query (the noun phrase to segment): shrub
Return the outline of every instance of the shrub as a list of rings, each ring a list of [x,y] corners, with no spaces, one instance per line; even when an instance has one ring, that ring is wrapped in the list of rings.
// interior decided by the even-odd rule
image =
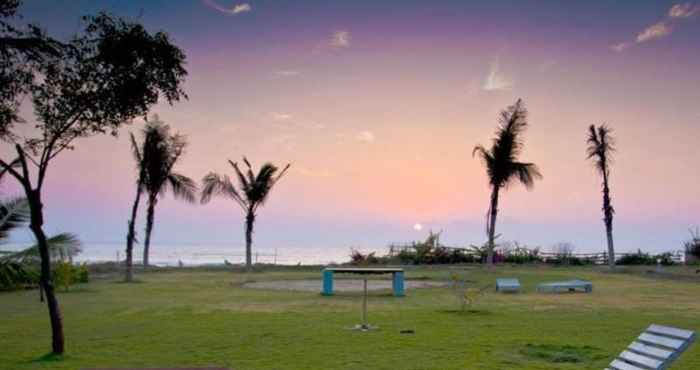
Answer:
[[[652,265],[656,264],[656,259],[648,253],[643,253],[640,249],[634,254],[627,254],[617,260],[616,263],[618,265]]]
[[[38,286],[39,280],[39,275],[37,270],[28,265],[17,262],[9,261],[0,261],[0,291],[6,291],[22,289],[29,287],[34,287]]]

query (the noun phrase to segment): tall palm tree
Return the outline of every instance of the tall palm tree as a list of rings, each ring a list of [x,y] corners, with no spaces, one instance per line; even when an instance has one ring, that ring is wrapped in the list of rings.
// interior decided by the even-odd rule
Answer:
[[[141,152],[143,156],[141,164],[142,168],[139,172],[144,174],[143,179],[143,188],[148,197],[147,216],[144,241],[143,258],[143,264],[146,268],[149,264],[149,258],[151,234],[153,229],[155,208],[159,199],[170,191],[176,199],[180,199],[193,204],[196,199],[197,187],[196,182],[190,178],[174,171],[174,166],[182,156],[187,145],[185,137],[178,133],[171,134],[169,126],[163,123],[155,116],[145,130],[152,130],[152,140],[145,140]]]
[[[244,172],[239,168],[238,164],[230,160],[228,162],[233,168],[238,178],[239,190],[235,187],[228,176],[211,172],[202,179],[203,187],[201,197],[201,204],[207,203],[215,194],[231,198],[241,207],[246,214],[245,230],[246,250],[246,267],[249,271],[252,267],[252,237],[254,224],[258,208],[265,203],[273,186],[279,181],[291,165],[287,164],[280,172],[278,167],[270,163],[265,163],[255,176],[252,166],[244,156],[243,161],[248,169]]]
[[[487,263],[492,265],[495,245],[495,230],[498,211],[499,191],[507,188],[518,180],[529,190],[533,188],[535,179],[539,179],[543,177],[534,163],[519,162],[518,158],[522,151],[523,144],[521,137],[527,126],[527,112],[521,99],[518,99],[515,104],[502,111],[500,115],[499,124],[491,148],[488,149],[481,145],[477,145],[473,150],[473,156],[478,154],[485,166],[492,190],[489,210],[487,214],[487,228],[488,240]]]
[[[125,281],[130,282],[133,280],[133,245],[136,240],[135,226],[135,222],[141,197],[144,190],[145,173],[144,157],[133,133],[130,134],[132,154],[137,164],[137,168],[139,172],[136,183],[137,187],[135,200],[132,206],[131,217],[128,222],[128,226],[126,252],[126,264]],[[155,130],[150,130],[148,124],[142,132],[144,137],[144,147],[154,147],[146,144],[149,140],[153,140]]]
[[[615,263],[615,257],[612,226],[613,221],[614,209],[611,203],[609,186],[610,168],[612,161],[612,154],[615,150],[615,141],[611,134],[613,129],[604,124],[597,127],[594,125],[590,125],[587,141],[587,159],[594,159],[594,165],[596,169],[601,175],[603,179],[602,187],[603,197],[603,206],[604,222],[606,230],[608,249],[608,262],[610,267],[614,269]]]

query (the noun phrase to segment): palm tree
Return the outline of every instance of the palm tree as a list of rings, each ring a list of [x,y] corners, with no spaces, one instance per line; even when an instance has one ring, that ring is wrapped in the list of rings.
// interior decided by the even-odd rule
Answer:
[[[499,124],[491,148],[487,149],[481,145],[477,145],[473,150],[473,156],[478,154],[484,163],[492,190],[490,205],[487,215],[487,230],[488,238],[487,263],[492,264],[495,245],[495,229],[498,210],[499,192],[502,188],[506,189],[517,180],[529,190],[533,188],[535,179],[541,179],[542,175],[535,164],[531,163],[519,162],[518,158],[524,145],[520,137],[527,127],[527,112],[521,99],[518,99],[515,104],[502,111],[500,115]]]
[[[614,269],[615,263],[615,256],[612,229],[613,216],[615,211],[611,204],[609,184],[610,170],[610,165],[612,162],[612,154],[615,150],[615,141],[611,134],[613,129],[604,124],[597,127],[594,125],[590,125],[587,141],[588,145],[587,150],[587,159],[594,159],[594,165],[596,169],[601,175],[603,179],[602,188],[603,186],[603,206],[604,222],[606,230],[608,249],[608,262],[610,267]]]
[[[246,248],[246,267],[249,271],[252,267],[252,240],[253,228],[258,208],[264,204],[273,186],[279,181],[291,165],[287,164],[280,172],[278,167],[270,163],[265,163],[255,176],[252,166],[244,156],[243,161],[248,169],[245,173],[239,168],[238,164],[230,160],[228,162],[233,168],[238,178],[239,190],[234,186],[228,176],[211,172],[202,179],[203,187],[201,197],[201,204],[207,203],[213,195],[219,195],[231,198],[241,207],[246,214],[245,230]]]
[[[140,199],[144,189],[145,173],[143,164],[144,162],[144,158],[138,143],[132,132],[130,134],[132,153],[136,162],[139,173],[137,180],[137,187],[135,200],[132,206],[131,217],[128,222],[128,226],[126,252],[126,266],[125,281],[130,282],[133,280],[133,245],[136,240],[135,225]],[[149,130],[147,125],[143,131],[144,141],[144,147],[152,147],[152,145],[145,145],[149,140],[153,140],[153,134],[155,131]]]
[[[146,130],[151,132],[151,140],[148,140],[148,135],[141,150],[142,158],[140,173],[143,173],[142,185],[148,196],[148,203],[143,254],[143,264],[146,268],[149,264],[149,258],[151,234],[153,229],[155,208],[159,198],[163,196],[170,190],[176,199],[181,199],[193,204],[196,198],[197,186],[194,180],[184,175],[174,172],[174,166],[184,153],[187,143],[184,136],[177,133],[171,134],[169,126],[163,123],[155,116],[153,120],[147,124]]]

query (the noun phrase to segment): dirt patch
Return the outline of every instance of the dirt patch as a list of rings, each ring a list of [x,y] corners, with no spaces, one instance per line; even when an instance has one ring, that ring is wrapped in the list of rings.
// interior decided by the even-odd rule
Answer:
[[[296,280],[247,282],[242,286],[248,288],[270,290],[301,291],[316,292],[320,292],[322,288],[322,283],[320,279],[317,280]],[[359,279],[339,279],[334,281],[334,291],[341,292],[357,292],[363,290],[363,280]],[[406,290],[426,288],[431,288],[446,287],[446,283],[431,281],[424,281],[406,280],[403,285]],[[368,290],[374,291],[383,290],[392,290],[392,281],[388,280],[368,280]]]

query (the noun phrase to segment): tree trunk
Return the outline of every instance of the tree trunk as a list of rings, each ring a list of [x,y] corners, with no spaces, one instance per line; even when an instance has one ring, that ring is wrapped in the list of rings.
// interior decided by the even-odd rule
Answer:
[[[613,218],[614,210],[611,204],[608,182],[607,174],[604,174],[603,199],[604,222],[606,227],[606,231],[608,250],[608,263],[611,268],[615,268],[615,255],[613,239]]]
[[[137,216],[138,208],[142,191],[141,190],[141,186],[139,183],[137,190],[136,197],[132,207],[131,217],[128,223],[127,243],[126,248],[126,264],[125,281],[129,282],[133,281],[133,246],[135,238],[135,221]]]
[[[143,254],[143,264],[144,268],[148,267],[149,263],[149,256],[151,235],[154,223],[154,212],[157,201],[157,195],[149,195],[148,203],[147,216],[147,221],[145,230],[145,234]]]
[[[246,269],[250,272],[252,269],[252,241],[253,227],[255,219],[255,216],[252,210],[249,210],[246,217],[245,233],[246,243]]]
[[[55,354],[64,354],[64,338],[62,318],[51,275],[51,263],[49,249],[46,236],[43,230],[43,207],[39,190],[26,189],[28,193],[27,195],[30,208],[30,227],[36,239],[39,251],[41,262],[41,267],[40,284],[43,288],[48,308],[52,332],[52,352]]]
[[[488,229],[488,243],[487,264],[492,265],[494,262],[495,236],[495,230],[498,208],[499,186],[494,186],[492,190],[491,201],[489,212]]]

